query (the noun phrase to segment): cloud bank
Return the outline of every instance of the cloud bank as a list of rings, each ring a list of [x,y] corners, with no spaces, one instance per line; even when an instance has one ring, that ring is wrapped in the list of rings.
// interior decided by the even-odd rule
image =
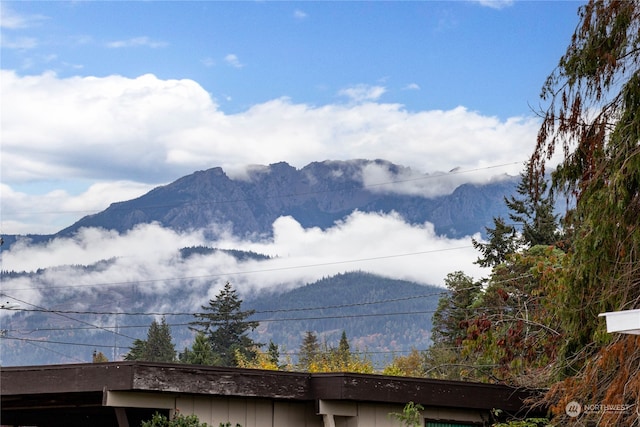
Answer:
[[[48,268],[47,272],[36,279],[10,278],[3,280],[3,290],[7,295],[27,301],[31,304],[47,306],[46,294],[59,296],[73,295],[75,301],[90,301],[97,292],[110,288],[117,289],[138,282],[141,294],[160,296],[181,291],[181,301],[172,301],[172,311],[198,306],[213,298],[226,281],[232,282],[245,295],[256,292],[280,290],[316,281],[324,277],[350,271],[362,270],[388,277],[442,286],[444,277],[450,272],[467,269],[466,273],[480,278],[484,271],[472,263],[477,257],[469,238],[451,239],[435,235],[432,224],[408,225],[398,215],[355,212],[325,231],[318,228],[304,228],[291,217],[281,217],[273,225],[273,238],[257,241],[246,241],[224,232],[217,240],[207,241],[200,232],[178,233],[155,224],[143,224],[124,234],[100,229],[83,229],[73,238],[59,238],[44,244],[32,244],[27,240],[17,243],[3,253],[4,269],[33,272],[40,268]],[[184,259],[179,254],[180,247],[203,246],[251,251],[271,256],[268,260],[240,262],[225,253],[192,256]],[[91,265],[103,260],[111,260],[99,268],[88,271],[79,270],[73,265]]]
[[[89,186],[98,182],[105,186],[103,201],[116,202],[142,193],[152,186],[166,183],[198,170],[221,166],[230,174],[243,175],[248,164],[268,164],[284,161],[297,167],[321,160],[383,159],[411,168],[418,173],[432,173],[456,168],[478,170],[464,175],[463,182],[484,182],[492,175],[507,173],[514,175],[520,171],[534,141],[538,125],[535,119],[516,117],[504,121],[459,107],[448,111],[408,111],[401,105],[381,102],[385,87],[360,85],[344,89],[336,103],[318,106],[296,103],[287,98],[276,99],[252,106],[243,112],[228,114],[221,110],[215,100],[196,81],[162,79],[150,74],[129,78],[121,76],[61,78],[50,72],[39,75],[21,76],[12,71],[2,69],[0,78],[2,94],[2,174],[3,190],[13,198],[22,200],[21,213],[62,210],[73,204],[78,210],[105,209],[107,205],[98,206]],[[19,218],[19,212],[5,211],[3,233],[41,232],[51,222],[47,232],[56,232],[60,220],[35,222]],[[85,182],[81,191],[66,189],[69,182]],[[501,170],[485,169],[496,165],[506,165]]]

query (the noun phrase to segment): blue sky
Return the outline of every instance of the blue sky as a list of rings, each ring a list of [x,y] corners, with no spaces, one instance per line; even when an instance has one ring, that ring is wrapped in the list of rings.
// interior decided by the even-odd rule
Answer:
[[[231,178],[247,179],[247,166],[286,162],[299,168],[317,160],[384,159],[406,167],[398,177],[382,166],[363,169],[358,176],[366,186],[430,197],[449,192],[462,182],[483,183],[503,175],[518,175],[533,149],[540,121],[534,112],[543,83],[562,55],[578,22],[579,1],[389,1],[333,2],[7,1],[0,1],[0,81],[1,131],[0,230],[2,234],[55,233],[83,217],[196,171],[221,166]],[[224,272],[230,273],[234,283],[249,287],[298,285],[346,271],[361,270],[422,283],[441,284],[447,273],[460,270],[479,278],[482,274],[470,236],[457,240],[435,235],[431,224],[408,224],[396,215],[354,213],[327,230],[305,229],[289,217],[275,221],[273,238],[243,240],[223,230],[215,240],[206,240],[200,232],[180,233],[151,224],[121,235],[105,230],[84,230],[76,237],[33,246],[27,240],[2,251],[3,270],[32,271],[45,267],[95,263],[103,259],[118,259],[108,269],[90,277],[72,277],[65,267],[51,272],[48,285],[99,284],[143,280],[159,292],[181,282],[152,279],[217,275],[209,295],[196,294],[184,298],[185,305],[198,306],[228,280]],[[191,265],[175,265],[179,247],[199,245],[249,250],[273,256],[259,265],[247,265],[215,255]],[[28,283],[6,282],[3,289],[21,289],[15,297],[37,304],[47,302],[41,290]],[[263,271],[259,278],[241,271]]]
[[[493,2],[491,7],[472,1],[423,2],[131,2],[3,2],[3,16],[18,16],[21,22],[13,28],[3,27],[2,68],[15,70],[24,75],[54,70],[60,78],[77,75],[102,77],[115,74],[133,78],[150,72],[161,79],[193,79],[212,95],[224,112],[233,113],[245,110],[256,104],[285,96],[294,102],[321,105],[341,101],[340,90],[358,85],[381,86],[386,89],[379,102],[403,104],[408,110],[449,109],[462,105],[471,110],[504,118],[531,113],[529,104],[537,105],[539,91],[544,78],[556,64],[576,24],[578,2],[552,1]]]

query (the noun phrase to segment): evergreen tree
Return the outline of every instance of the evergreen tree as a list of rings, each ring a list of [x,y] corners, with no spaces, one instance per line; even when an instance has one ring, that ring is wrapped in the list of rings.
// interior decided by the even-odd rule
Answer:
[[[180,354],[180,362],[185,364],[206,365],[215,365],[216,361],[209,341],[206,335],[202,332],[198,332],[195,337],[194,343],[191,350],[185,348],[184,352]]]
[[[159,324],[155,319],[152,323],[149,329],[146,342],[143,353],[143,360],[153,362],[174,362],[176,358],[176,351],[172,339],[169,325],[166,322],[164,316]]]
[[[507,257],[524,248],[530,248],[537,245],[554,245],[562,238],[559,229],[558,217],[554,213],[554,205],[552,193],[547,190],[547,184],[543,177],[531,173],[528,165],[526,165],[525,171],[520,174],[520,180],[516,190],[518,196],[505,197],[505,203],[509,211],[509,218],[512,223],[508,224],[502,217],[493,218],[494,228],[485,228],[488,238],[488,242],[484,244],[472,238],[472,245],[482,253],[476,263],[483,267],[494,267],[506,261]]]
[[[440,297],[437,308],[432,319],[432,339],[434,344],[441,345],[448,347],[459,346],[466,335],[466,331],[465,322],[472,318],[474,314],[472,307],[481,292],[482,288],[480,282],[474,282],[472,278],[466,275],[462,271],[449,273],[445,279],[445,284],[449,292]]]
[[[528,164],[520,176],[521,178],[516,190],[520,197],[513,196],[505,198],[505,202],[510,211],[509,218],[516,224],[521,225],[521,238],[523,245],[529,248],[538,245],[555,245],[561,237],[559,231],[558,216],[554,214],[554,202],[553,195],[548,191],[546,182],[542,176],[532,174]]]
[[[298,368],[303,371],[309,371],[311,365],[317,358],[320,352],[320,345],[318,341],[317,337],[315,333],[311,331],[306,331],[305,335],[302,341],[299,352],[298,363]]]
[[[280,352],[277,344],[270,340],[267,351],[269,362],[276,366],[276,367],[281,368],[280,359]]]
[[[519,247],[519,241],[517,237],[517,229],[512,225],[508,225],[502,217],[493,218],[494,228],[486,227],[487,237],[489,238],[487,243],[482,243],[472,238],[472,245],[481,252],[482,256],[477,259],[476,263],[483,267],[493,267],[505,261],[508,255],[515,252]]]
[[[254,314],[254,310],[242,311],[241,307],[242,301],[235,290],[228,281],[215,299],[210,300],[208,305],[202,307],[203,312],[195,314],[196,320],[190,323],[190,328],[206,335],[209,340],[216,364],[222,366],[237,366],[235,354],[237,350],[246,358],[250,359],[256,356],[256,349],[263,345],[253,341],[248,335],[248,331],[253,331],[258,325],[258,321],[247,321],[249,317]]]
[[[124,357],[124,360],[132,361],[139,360],[143,360],[144,355],[145,351],[146,341],[141,339],[135,339],[132,346],[129,351]]]
[[[370,360],[364,355],[352,353],[349,346],[346,332],[343,331],[338,347],[333,347],[325,342],[321,351],[317,354],[315,358],[310,364],[308,372],[346,372],[373,373],[373,366]]]
[[[126,360],[133,360],[157,362],[174,362],[176,358],[176,351],[172,339],[169,325],[166,322],[164,316],[159,324],[156,320],[153,320],[148,331],[146,340],[136,339],[129,351],[124,358]]]
[[[429,377],[447,379],[458,379],[465,378],[469,375],[464,374],[466,360],[461,351],[463,342],[467,335],[467,328],[475,313],[473,306],[482,292],[481,283],[472,281],[474,280],[460,271],[447,275],[445,281],[448,291],[440,297],[437,308],[432,318],[432,339],[433,343],[425,353],[425,362],[426,368],[425,372]]]
[[[337,351],[338,358],[342,360],[345,364],[348,362],[351,356],[350,348],[347,337],[346,332],[343,330],[339,343]]]

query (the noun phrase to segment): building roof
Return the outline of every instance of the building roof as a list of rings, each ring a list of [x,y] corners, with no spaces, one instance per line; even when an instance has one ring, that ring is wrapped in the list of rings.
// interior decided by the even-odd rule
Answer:
[[[335,400],[405,404],[410,401],[428,406],[490,410],[496,408],[515,413],[524,409],[524,399],[533,396],[531,391],[502,385],[350,373],[309,373],[214,367],[208,366],[124,361],[119,362],[13,367],[3,367],[0,372],[0,389],[3,419],[12,412],[28,408],[57,409],[67,406],[82,407],[102,406],[104,395],[109,391],[153,392],[301,401]]]

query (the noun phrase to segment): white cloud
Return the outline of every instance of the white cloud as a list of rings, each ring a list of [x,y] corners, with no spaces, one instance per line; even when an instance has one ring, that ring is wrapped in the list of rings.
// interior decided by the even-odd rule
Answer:
[[[373,86],[362,84],[343,89],[338,94],[350,98],[354,102],[373,101],[378,100],[386,91],[385,87],[379,86]]]
[[[355,212],[325,231],[318,228],[304,228],[292,217],[280,217],[274,224],[274,238],[263,242],[253,242],[233,240],[227,242],[219,241],[220,245],[263,253],[277,258],[265,263],[267,269],[273,270],[259,282],[274,285],[280,282],[314,281],[326,276],[348,271],[363,270],[388,277],[410,280],[426,284],[441,284],[447,273],[469,266],[469,273],[480,277],[484,271],[473,264],[478,255],[471,245],[470,238],[452,239],[436,235],[431,223],[414,226],[407,224],[396,214],[386,214]]]
[[[227,54],[224,59],[227,64],[235,68],[241,68],[245,66],[240,62],[240,61],[237,55],[233,54]]]
[[[117,257],[135,259],[141,262],[146,258],[151,262],[159,262],[173,256],[176,248],[202,244],[203,240],[199,233],[191,234],[179,234],[171,230],[163,228],[155,224],[143,224],[124,234],[96,228],[84,228],[79,230],[76,236],[69,238],[58,238],[44,244],[33,245],[27,240],[19,241],[8,250],[3,252],[3,262],[16,271],[34,271],[41,268],[69,265],[88,265],[99,261]]]
[[[124,234],[98,229],[83,229],[73,238],[59,238],[45,244],[31,244],[27,241],[18,242],[3,252],[3,265],[17,271],[33,271],[39,268],[50,267],[49,271],[38,280],[6,279],[2,289],[10,296],[31,296],[30,303],[37,304],[44,288],[59,294],[84,295],[88,298],[112,285],[114,290],[141,280],[139,291],[157,296],[181,289],[181,302],[172,301],[171,311],[197,306],[212,298],[225,281],[230,281],[243,292],[263,290],[281,290],[285,287],[294,287],[340,273],[359,270],[420,283],[442,285],[444,277],[450,272],[467,268],[466,273],[478,278],[486,273],[472,262],[478,257],[469,239],[450,239],[435,235],[432,224],[408,225],[398,215],[355,212],[329,229],[304,228],[291,217],[281,217],[274,224],[274,236],[268,240],[248,241],[226,234],[214,241],[206,241],[200,233],[178,233],[155,224],[143,224]],[[199,245],[254,251],[273,256],[269,260],[240,262],[222,253],[180,258],[179,248]],[[113,260],[100,268],[85,272],[73,269],[72,265],[88,265],[107,258]]]
[[[201,63],[207,68],[215,66],[216,63],[214,59],[210,57],[206,57],[201,60]]]
[[[496,9],[501,9],[512,6],[514,2],[513,0],[473,0],[480,4],[482,6],[491,8]]]
[[[77,77],[62,79],[51,73],[38,76],[18,77],[12,72],[2,71],[2,117],[3,139],[2,152],[4,164],[10,164],[12,168],[3,168],[3,182],[24,182],[64,178],[68,179],[88,177],[93,180],[104,178],[123,180],[134,176],[145,177],[139,181],[149,182],[151,175],[164,175],[167,167],[167,145],[179,142],[170,140],[176,133],[197,127],[202,119],[211,121],[216,113],[212,100],[202,88],[190,80],[160,80],[150,75],[129,79],[119,76],[105,78]]]
[[[293,14],[294,18],[298,20],[303,20],[307,18],[308,16],[309,15],[305,12],[299,9],[296,9]]]
[[[440,170],[430,174],[420,173],[405,167],[398,170],[391,170],[388,164],[377,164],[371,163],[362,169],[362,182],[371,192],[407,194],[430,198],[452,193],[458,186],[468,182],[483,184],[497,180],[510,178],[505,174],[496,176],[484,174],[473,173],[469,176],[463,171],[454,171],[446,173]]]
[[[419,85],[416,83],[411,83],[407,85],[402,89],[407,90],[419,90],[421,89]]]
[[[0,191],[2,195],[2,211],[3,215],[2,228],[6,234],[9,229],[11,234],[46,234],[60,230],[70,225],[74,221],[84,216],[104,210],[113,202],[129,200],[140,196],[153,189],[152,185],[126,181],[114,181],[110,182],[99,182],[91,185],[86,190],[79,194],[70,194],[66,191],[60,189],[47,192],[43,194],[32,194],[16,191],[6,184],[0,184]]]
[[[0,28],[13,30],[29,28],[40,24],[44,20],[48,19],[46,16],[38,14],[20,14],[11,9],[7,4],[7,2],[0,2]]]
[[[168,43],[160,41],[156,41],[146,36],[141,36],[123,40],[119,40],[106,43],[106,47],[113,48],[141,47],[159,48],[168,46]]]
[[[3,34],[1,38],[0,43],[3,48],[20,50],[24,50],[35,49],[38,45],[38,39],[34,37],[14,37],[8,36]]]
[[[478,172],[461,175],[460,180],[480,182],[492,175],[519,173],[534,144],[538,127],[538,120],[516,117],[506,120],[485,116],[461,107],[446,111],[440,110],[409,112],[400,105],[376,102],[385,88],[366,86],[352,88],[351,97],[363,101],[352,104],[337,103],[318,106],[295,103],[286,98],[270,100],[233,115],[221,111],[208,92],[192,80],[163,80],[151,75],[129,78],[118,76],[61,78],[52,73],[22,77],[12,71],[2,70],[0,75],[2,144],[2,182],[9,191],[27,183],[59,182],[62,196],[54,203],[49,195],[41,196],[39,206],[47,210],[56,210],[65,205],[62,199],[87,198],[86,206],[92,206],[92,194],[71,196],[60,180],[104,183],[122,181],[142,183],[140,188],[172,181],[197,170],[220,166],[227,171],[240,171],[250,164],[268,164],[285,161],[296,167],[323,160],[383,159],[411,168],[413,174],[445,172],[457,167]],[[18,227],[18,219],[3,213],[3,233],[13,233],[7,224]],[[124,200],[131,193],[114,191],[109,194],[112,202]],[[503,164],[511,166],[497,169],[482,169]],[[50,225],[49,233],[59,230],[57,225]],[[30,204],[39,204],[33,195]],[[47,226],[40,221],[38,231]]]

